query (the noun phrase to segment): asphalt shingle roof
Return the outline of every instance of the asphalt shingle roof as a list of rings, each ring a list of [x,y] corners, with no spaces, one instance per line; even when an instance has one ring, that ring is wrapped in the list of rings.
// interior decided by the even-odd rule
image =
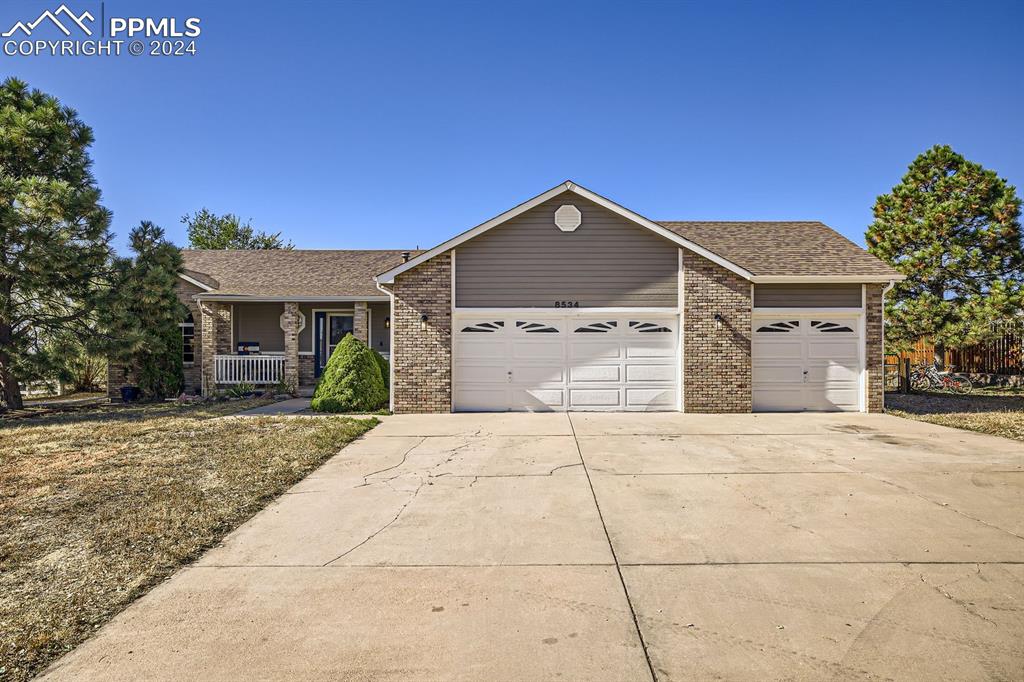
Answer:
[[[373,277],[402,263],[402,250],[187,250],[182,250],[185,274],[214,287],[218,294],[268,296],[380,296],[384,295],[375,285]],[[414,257],[419,251],[409,251]]]
[[[655,221],[660,225],[758,276],[837,276],[895,277],[899,274],[889,266],[821,222],[711,221]]]
[[[291,296],[381,296],[373,277],[403,263],[401,250],[183,250],[185,274],[214,288],[220,294],[282,297]],[[880,277],[899,276],[893,269],[821,222],[743,221],[656,221],[662,226],[758,276],[849,276]],[[413,257],[422,252],[410,251]]]

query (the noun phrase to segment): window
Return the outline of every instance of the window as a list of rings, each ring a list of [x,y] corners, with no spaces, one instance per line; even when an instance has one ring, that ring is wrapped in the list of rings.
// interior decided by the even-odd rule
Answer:
[[[636,321],[630,321],[629,326],[634,330],[641,333],[671,333],[672,330],[669,327],[650,322]]]
[[[192,364],[195,360],[195,348],[194,344],[195,328],[193,316],[190,312],[185,321],[179,324],[182,336],[182,359],[184,364]]]
[[[842,325],[838,323],[825,321],[812,320],[811,325],[813,328],[821,332],[830,333],[853,333],[853,329],[848,326]]]
[[[768,324],[757,329],[757,333],[787,333],[797,329],[799,326],[799,320],[793,320],[791,321],[781,321]]]
[[[530,321],[516,321],[516,327],[526,333],[558,333],[558,329],[543,323]]]
[[[575,333],[607,333],[613,328],[617,327],[617,321],[608,321],[606,322],[597,322],[588,324],[575,329]]]
[[[492,333],[500,330],[500,328],[504,327],[504,321],[497,320],[499,321],[476,323],[472,324],[461,329],[461,331],[467,333]]]

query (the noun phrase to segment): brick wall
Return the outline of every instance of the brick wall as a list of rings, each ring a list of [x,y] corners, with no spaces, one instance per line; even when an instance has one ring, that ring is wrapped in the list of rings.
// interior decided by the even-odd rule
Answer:
[[[421,265],[398,276],[391,288],[394,293],[394,314],[392,320],[394,339],[391,358],[394,365],[394,412],[399,413],[425,413],[450,412],[452,380],[451,363],[451,260],[448,253],[432,258]],[[421,317],[424,313],[429,318],[421,330]]]
[[[314,375],[314,355],[305,354],[298,357],[299,369],[299,386],[306,386],[314,385],[317,381]]]
[[[866,363],[867,374],[865,403],[868,412],[882,412],[884,408],[884,361],[883,328],[882,285],[867,285],[865,301]]]
[[[200,346],[203,360],[201,364],[201,376],[202,390],[205,395],[211,395],[216,391],[214,360],[216,354],[229,354],[231,350],[231,309],[229,304],[217,302],[205,302],[201,309],[201,328],[196,330],[197,342]]]
[[[368,343],[368,310],[366,301],[355,301],[353,308],[353,336],[364,343]]]
[[[702,257],[683,250],[684,308],[683,351],[684,411],[698,413],[733,412],[750,412],[752,407],[751,362],[751,289],[750,282]],[[716,312],[724,318],[720,329],[714,318]]]

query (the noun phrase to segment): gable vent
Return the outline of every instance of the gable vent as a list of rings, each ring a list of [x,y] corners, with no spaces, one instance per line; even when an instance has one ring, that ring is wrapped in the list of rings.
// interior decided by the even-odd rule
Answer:
[[[574,231],[580,226],[582,218],[581,213],[574,205],[569,204],[560,206],[556,211],[554,217],[555,224],[558,229],[564,232],[570,232]]]

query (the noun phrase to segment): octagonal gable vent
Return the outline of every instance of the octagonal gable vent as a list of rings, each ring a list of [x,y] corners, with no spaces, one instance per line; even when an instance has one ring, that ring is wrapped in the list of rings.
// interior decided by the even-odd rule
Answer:
[[[581,212],[574,205],[569,204],[560,206],[556,211],[554,217],[555,224],[558,229],[564,232],[570,232],[574,231],[580,226],[582,219]]]

